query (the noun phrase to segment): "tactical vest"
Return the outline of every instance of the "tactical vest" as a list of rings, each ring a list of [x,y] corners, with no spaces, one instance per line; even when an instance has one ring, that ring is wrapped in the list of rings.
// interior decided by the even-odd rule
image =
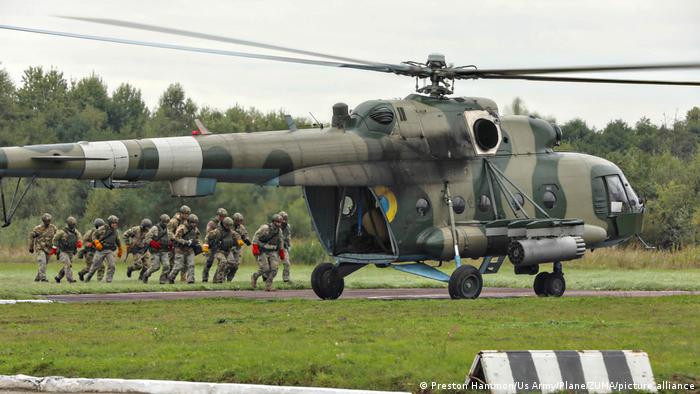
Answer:
[[[196,239],[196,230],[187,226],[188,230],[182,235],[182,239],[187,241]]]
[[[160,249],[153,249],[153,251],[168,251],[169,247],[169,242],[170,242],[168,233],[167,226],[165,228],[159,225],[158,228],[158,232],[159,232],[158,236],[153,238],[153,241],[160,243],[161,246]]]
[[[227,253],[230,252],[233,247],[237,246],[237,242],[234,240],[233,233],[229,231],[222,229],[223,237],[218,240],[217,247],[218,249]]]
[[[279,249],[280,242],[281,232],[273,223],[269,223],[267,232],[258,238],[259,242],[263,244],[262,246],[265,251],[275,251]]]
[[[103,245],[103,249],[110,250],[116,250],[117,248],[116,242],[118,234],[116,230],[108,227],[105,233],[100,241]]]
[[[64,233],[63,237],[59,240],[58,244],[58,248],[63,252],[76,253],[77,249],[76,245],[78,240],[77,234],[72,230],[67,227],[63,229]]]

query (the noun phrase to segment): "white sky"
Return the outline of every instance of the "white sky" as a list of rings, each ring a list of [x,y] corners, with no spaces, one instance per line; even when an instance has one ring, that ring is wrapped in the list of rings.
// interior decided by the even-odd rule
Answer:
[[[64,1],[0,0],[0,24],[223,49],[286,55],[265,50],[54,18],[59,15],[122,19],[390,63],[408,60],[425,61],[428,53],[441,52],[455,65],[475,64],[483,68],[619,64],[700,61],[700,1],[492,1],[332,1],[328,0],[140,1]],[[153,108],[169,83],[180,82],[194,102],[222,109],[238,103],[264,110],[282,109],[295,116],[307,116],[309,111],[322,121],[330,120],[331,105],[342,100],[352,107],[367,99],[403,97],[413,91],[414,79],[374,72],[310,66],[102,43],[0,30],[0,63],[19,84],[22,72],[29,66],[57,67],[69,78],[78,79],[94,72],[102,77],[111,91],[124,81],[140,88],[149,107]],[[632,124],[645,115],[657,124],[684,116],[687,109],[700,104],[700,88],[556,83],[519,81],[458,81],[456,95],[494,98],[502,110],[516,95],[523,99],[528,108],[556,118],[561,123],[578,116],[600,129],[611,119],[624,119]],[[600,74],[596,76],[690,80],[700,80],[700,70],[661,72]]]

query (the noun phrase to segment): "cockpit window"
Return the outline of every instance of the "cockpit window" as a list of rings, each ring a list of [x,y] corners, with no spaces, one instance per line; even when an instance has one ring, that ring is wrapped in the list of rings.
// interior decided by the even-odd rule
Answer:
[[[614,214],[618,213],[629,212],[629,203],[622,181],[618,175],[610,175],[605,177],[610,205],[610,213]]]

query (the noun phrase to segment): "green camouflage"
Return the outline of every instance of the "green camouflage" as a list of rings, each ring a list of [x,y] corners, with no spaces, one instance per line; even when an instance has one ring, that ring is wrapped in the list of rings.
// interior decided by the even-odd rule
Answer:
[[[56,278],[58,283],[65,276],[68,282],[75,282],[72,271],[72,263],[77,251],[78,240],[82,242],[81,233],[76,229],[66,227],[61,230],[57,231],[52,241],[53,247],[58,248],[59,260],[63,265]]]

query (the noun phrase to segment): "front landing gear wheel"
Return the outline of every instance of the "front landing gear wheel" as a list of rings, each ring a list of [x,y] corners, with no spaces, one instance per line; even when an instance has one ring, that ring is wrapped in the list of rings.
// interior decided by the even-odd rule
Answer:
[[[541,272],[534,278],[533,288],[536,295],[542,297],[547,296],[546,288],[546,284],[547,280],[551,273],[545,272]]]
[[[448,287],[449,294],[452,299],[475,299],[480,295],[483,285],[483,280],[480,271],[471,265],[464,265],[457,268],[450,277]]]
[[[564,294],[566,287],[565,279],[562,273],[556,273],[556,272],[549,275],[545,283],[545,288],[548,296],[560,297]]]
[[[311,277],[311,283],[313,290],[318,297],[325,300],[336,299],[341,295],[344,289],[344,279],[338,272],[335,266],[330,263],[322,263],[313,270]]]

